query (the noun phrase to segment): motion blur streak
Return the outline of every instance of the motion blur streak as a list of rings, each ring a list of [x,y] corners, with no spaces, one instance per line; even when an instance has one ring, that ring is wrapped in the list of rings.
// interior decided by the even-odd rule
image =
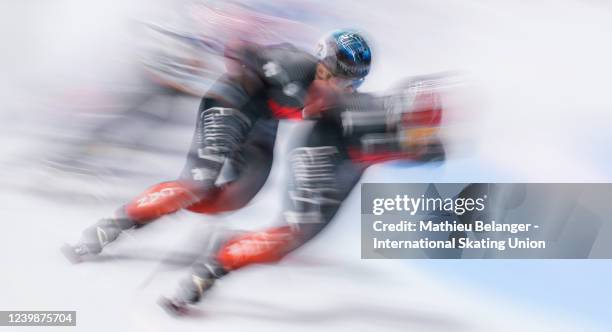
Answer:
[[[244,41],[264,43],[289,42],[312,51],[318,37],[330,29],[348,26],[366,30],[376,49],[372,73],[363,86],[364,91],[386,91],[408,77],[440,72],[449,82],[444,94],[443,139],[450,145],[444,166],[418,166],[404,161],[375,166],[364,175],[363,181],[376,182],[485,182],[508,181],[607,182],[611,180],[609,79],[612,75],[612,48],[601,36],[612,29],[612,7],[604,1],[533,1],[526,3],[463,1],[308,1],[136,1],[124,2],[62,0],[58,1],[6,1],[1,3],[0,108],[2,230],[7,236],[0,243],[1,306],[7,310],[78,310],[78,330],[245,330],[261,331],[282,328],[294,331],[317,329],[327,330],[512,331],[596,331],[610,325],[609,284],[593,275],[609,276],[610,268],[594,262],[514,262],[493,268],[494,263],[374,261],[359,260],[359,191],[353,192],[333,223],[316,239],[278,265],[248,268],[230,277],[198,307],[200,315],[184,321],[169,318],[154,304],[158,295],[171,290],[195,256],[205,251],[203,235],[222,227],[260,230],[278,211],[286,172],[287,150],[303,129],[302,124],[284,123],[281,128],[275,164],[265,188],[249,207],[228,216],[212,217],[183,212],[146,227],[109,248],[108,253],[94,264],[69,266],[56,250],[69,234],[78,234],[82,228],[147,186],[178,174],[188,149],[200,96],[226,68],[224,45]]]

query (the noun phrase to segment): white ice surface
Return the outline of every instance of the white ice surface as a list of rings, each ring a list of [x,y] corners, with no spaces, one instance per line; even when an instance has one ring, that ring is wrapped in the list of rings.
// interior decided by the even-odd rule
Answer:
[[[370,331],[378,329],[393,331],[595,331],[596,327],[572,317],[559,317],[544,309],[525,308],[485,290],[452,283],[443,275],[437,275],[401,260],[360,260],[359,189],[354,191],[336,219],[322,234],[279,264],[245,268],[222,279],[195,310],[192,316],[182,319],[170,318],[156,303],[160,296],[172,294],[179,280],[187,275],[189,262],[203,247],[202,237],[214,229],[225,227],[256,229],[266,225],[279,211],[280,187],[275,185],[282,176],[282,169],[276,165],[270,182],[250,206],[233,214],[213,217],[181,212],[140,229],[123,234],[120,240],[106,248],[99,261],[70,265],[57,249],[63,242],[76,240],[81,230],[100,216],[108,215],[113,205],[77,205],[31,194],[2,191],[0,195],[4,207],[0,213],[5,235],[0,243],[1,285],[0,309],[20,310],[77,310],[77,331],[164,331],[179,330],[258,331],[283,330]],[[420,177],[452,177],[454,166],[466,168],[466,161],[452,161],[441,167],[402,169],[382,166],[367,173],[363,181],[386,181],[385,171],[399,172],[408,180],[412,173]],[[33,331],[37,328],[19,328]]]

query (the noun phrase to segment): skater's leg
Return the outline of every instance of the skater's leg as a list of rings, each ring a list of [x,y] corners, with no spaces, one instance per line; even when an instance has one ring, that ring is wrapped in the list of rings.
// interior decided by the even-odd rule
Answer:
[[[123,231],[130,229],[138,225],[142,225],[152,221],[164,215],[175,212],[182,208],[192,204],[197,200],[196,195],[192,194],[188,183],[177,181],[171,181],[158,184],[150,188],[130,202],[118,209],[113,217],[101,219],[93,225],[85,229],[82,233],[81,238],[77,244],[73,246],[66,245],[61,249],[67,257],[74,262],[78,262],[80,257],[86,255],[95,255],[100,253],[105,246],[116,240]]]
[[[200,169],[206,166],[194,154],[190,154],[184,173],[179,180],[164,182],[151,187],[131,201],[117,210],[113,218],[103,219],[91,227],[85,230],[79,244],[72,247],[76,257],[86,254],[99,254],[103,247],[117,239],[121,232],[137,225],[142,225],[153,221],[163,216],[185,208],[198,213],[217,213],[239,209],[248,203],[256,194],[266,181],[272,165],[273,151],[277,125],[276,121],[262,121],[257,122],[242,148],[231,156],[226,162],[233,165],[234,174],[232,180],[220,186],[208,187],[199,181],[191,179],[192,169]]]
[[[321,147],[319,148],[302,148],[295,151],[293,156],[294,184],[290,194],[291,208],[286,211],[282,217],[283,225],[266,229],[262,231],[243,234],[231,238],[223,244],[214,256],[214,260],[227,272],[252,264],[276,262],[292,251],[300,247],[314,237],[330,223],[344,201],[358,182],[365,168],[360,165],[355,164],[348,160],[342,160],[338,163],[334,163],[335,153],[335,147]]]
[[[222,185],[213,187],[206,191],[202,188],[200,183],[190,179],[191,169],[203,167],[199,159],[191,158],[186,171],[178,181],[165,182],[152,187],[133,200],[122,209],[128,218],[139,224],[145,223],[167,214],[172,213],[184,208],[196,213],[216,213],[236,210],[246,205],[256,194],[264,184],[270,172],[273,160],[273,151],[277,125],[276,121],[261,121],[257,122],[243,146],[226,161],[233,171],[230,180]]]
[[[196,194],[197,190],[193,190],[198,184],[191,182],[178,180],[165,182],[155,185],[150,188],[119,209],[116,214],[119,217],[127,218],[137,224],[144,224],[187,207],[201,201],[200,196]],[[214,196],[216,189],[211,188],[209,194],[204,196],[210,198]]]
[[[201,200],[194,204],[186,208],[193,212],[211,214],[236,210],[241,208],[248,204],[264,185],[269,175],[273,161],[273,153],[275,137],[276,133],[277,121],[267,120],[261,120],[256,123],[243,147],[229,161],[232,171],[229,181],[219,186],[213,196],[205,200]]]
[[[293,185],[289,195],[292,204],[283,217],[283,225],[256,232],[245,233],[224,239],[213,253],[206,253],[205,259],[195,264],[189,277],[182,281],[176,296],[162,303],[166,309],[179,314],[188,304],[197,302],[205,291],[213,285],[215,280],[230,272],[252,264],[276,262],[314,237],[331,221],[341,205],[358,181],[365,168],[344,158],[338,153],[337,146],[323,146],[297,149],[292,156]]]
[[[88,254],[97,254],[101,252],[102,248],[117,238],[122,230],[129,229],[135,225],[149,222],[166,214],[174,212],[197,203],[213,199],[219,191],[215,183],[224,164],[232,158],[239,156],[238,152],[244,144],[258,115],[247,114],[237,109],[222,107],[214,100],[205,97],[200,106],[195,133],[187,164],[183,175],[179,181],[162,183],[151,188],[131,202],[119,209],[115,217],[110,219],[104,219],[86,230],[80,243],[75,246],[65,246],[62,251],[71,253],[70,259]],[[276,126],[272,131],[276,134]]]
[[[79,244],[73,247],[75,256],[100,253],[104,247],[118,238],[122,231],[130,229],[137,225],[143,225],[151,222],[165,215],[173,213],[185,208],[198,213],[217,213],[237,209],[247,204],[263,184],[268,173],[271,161],[249,165],[237,179],[222,186],[211,188],[205,196],[202,190],[197,191],[192,189],[197,183],[182,180],[164,182],[153,186],[117,210],[114,217],[102,219],[90,227],[84,230]]]
[[[186,164],[179,180],[161,183],[150,188],[119,210],[128,218],[139,224],[145,223],[170,213],[186,208],[193,212],[204,213],[216,213],[234,210],[242,207],[248,203],[262,187],[268,177],[273,161],[273,152],[278,122],[274,120],[258,120],[255,124],[241,145],[234,147],[232,151],[224,161],[225,165],[231,169],[230,179],[225,184],[209,186],[203,183],[197,175],[202,170],[208,170],[211,162],[206,158],[201,158],[202,152],[198,152],[198,138],[195,139]],[[231,131],[233,128],[225,128]]]

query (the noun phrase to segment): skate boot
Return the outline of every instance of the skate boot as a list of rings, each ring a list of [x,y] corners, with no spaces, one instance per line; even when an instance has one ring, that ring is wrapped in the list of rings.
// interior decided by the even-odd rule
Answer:
[[[190,305],[194,305],[200,301],[204,293],[214,285],[215,280],[226,274],[227,272],[221,268],[211,264],[196,264],[191,275],[180,283],[176,294],[170,298],[161,298],[159,302],[160,306],[170,314],[174,316],[180,316],[188,314]]]
[[[62,252],[71,263],[79,263],[85,259],[93,257],[99,254],[105,246],[114,241],[120,235],[122,231],[132,228],[135,224],[130,220],[126,218],[105,218],[107,219],[102,219],[92,226],[84,230],[80,241],[74,245],[65,244],[61,249]]]

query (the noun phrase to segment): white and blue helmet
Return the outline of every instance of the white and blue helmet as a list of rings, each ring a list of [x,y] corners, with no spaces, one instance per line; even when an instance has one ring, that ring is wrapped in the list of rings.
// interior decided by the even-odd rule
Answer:
[[[319,59],[333,75],[348,79],[354,80],[360,84],[369,73],[371,64],[371,49],[366,40],[360,33],[355,30],[347,29],[333,31],[321,39],[317,47],[316,54]]]

